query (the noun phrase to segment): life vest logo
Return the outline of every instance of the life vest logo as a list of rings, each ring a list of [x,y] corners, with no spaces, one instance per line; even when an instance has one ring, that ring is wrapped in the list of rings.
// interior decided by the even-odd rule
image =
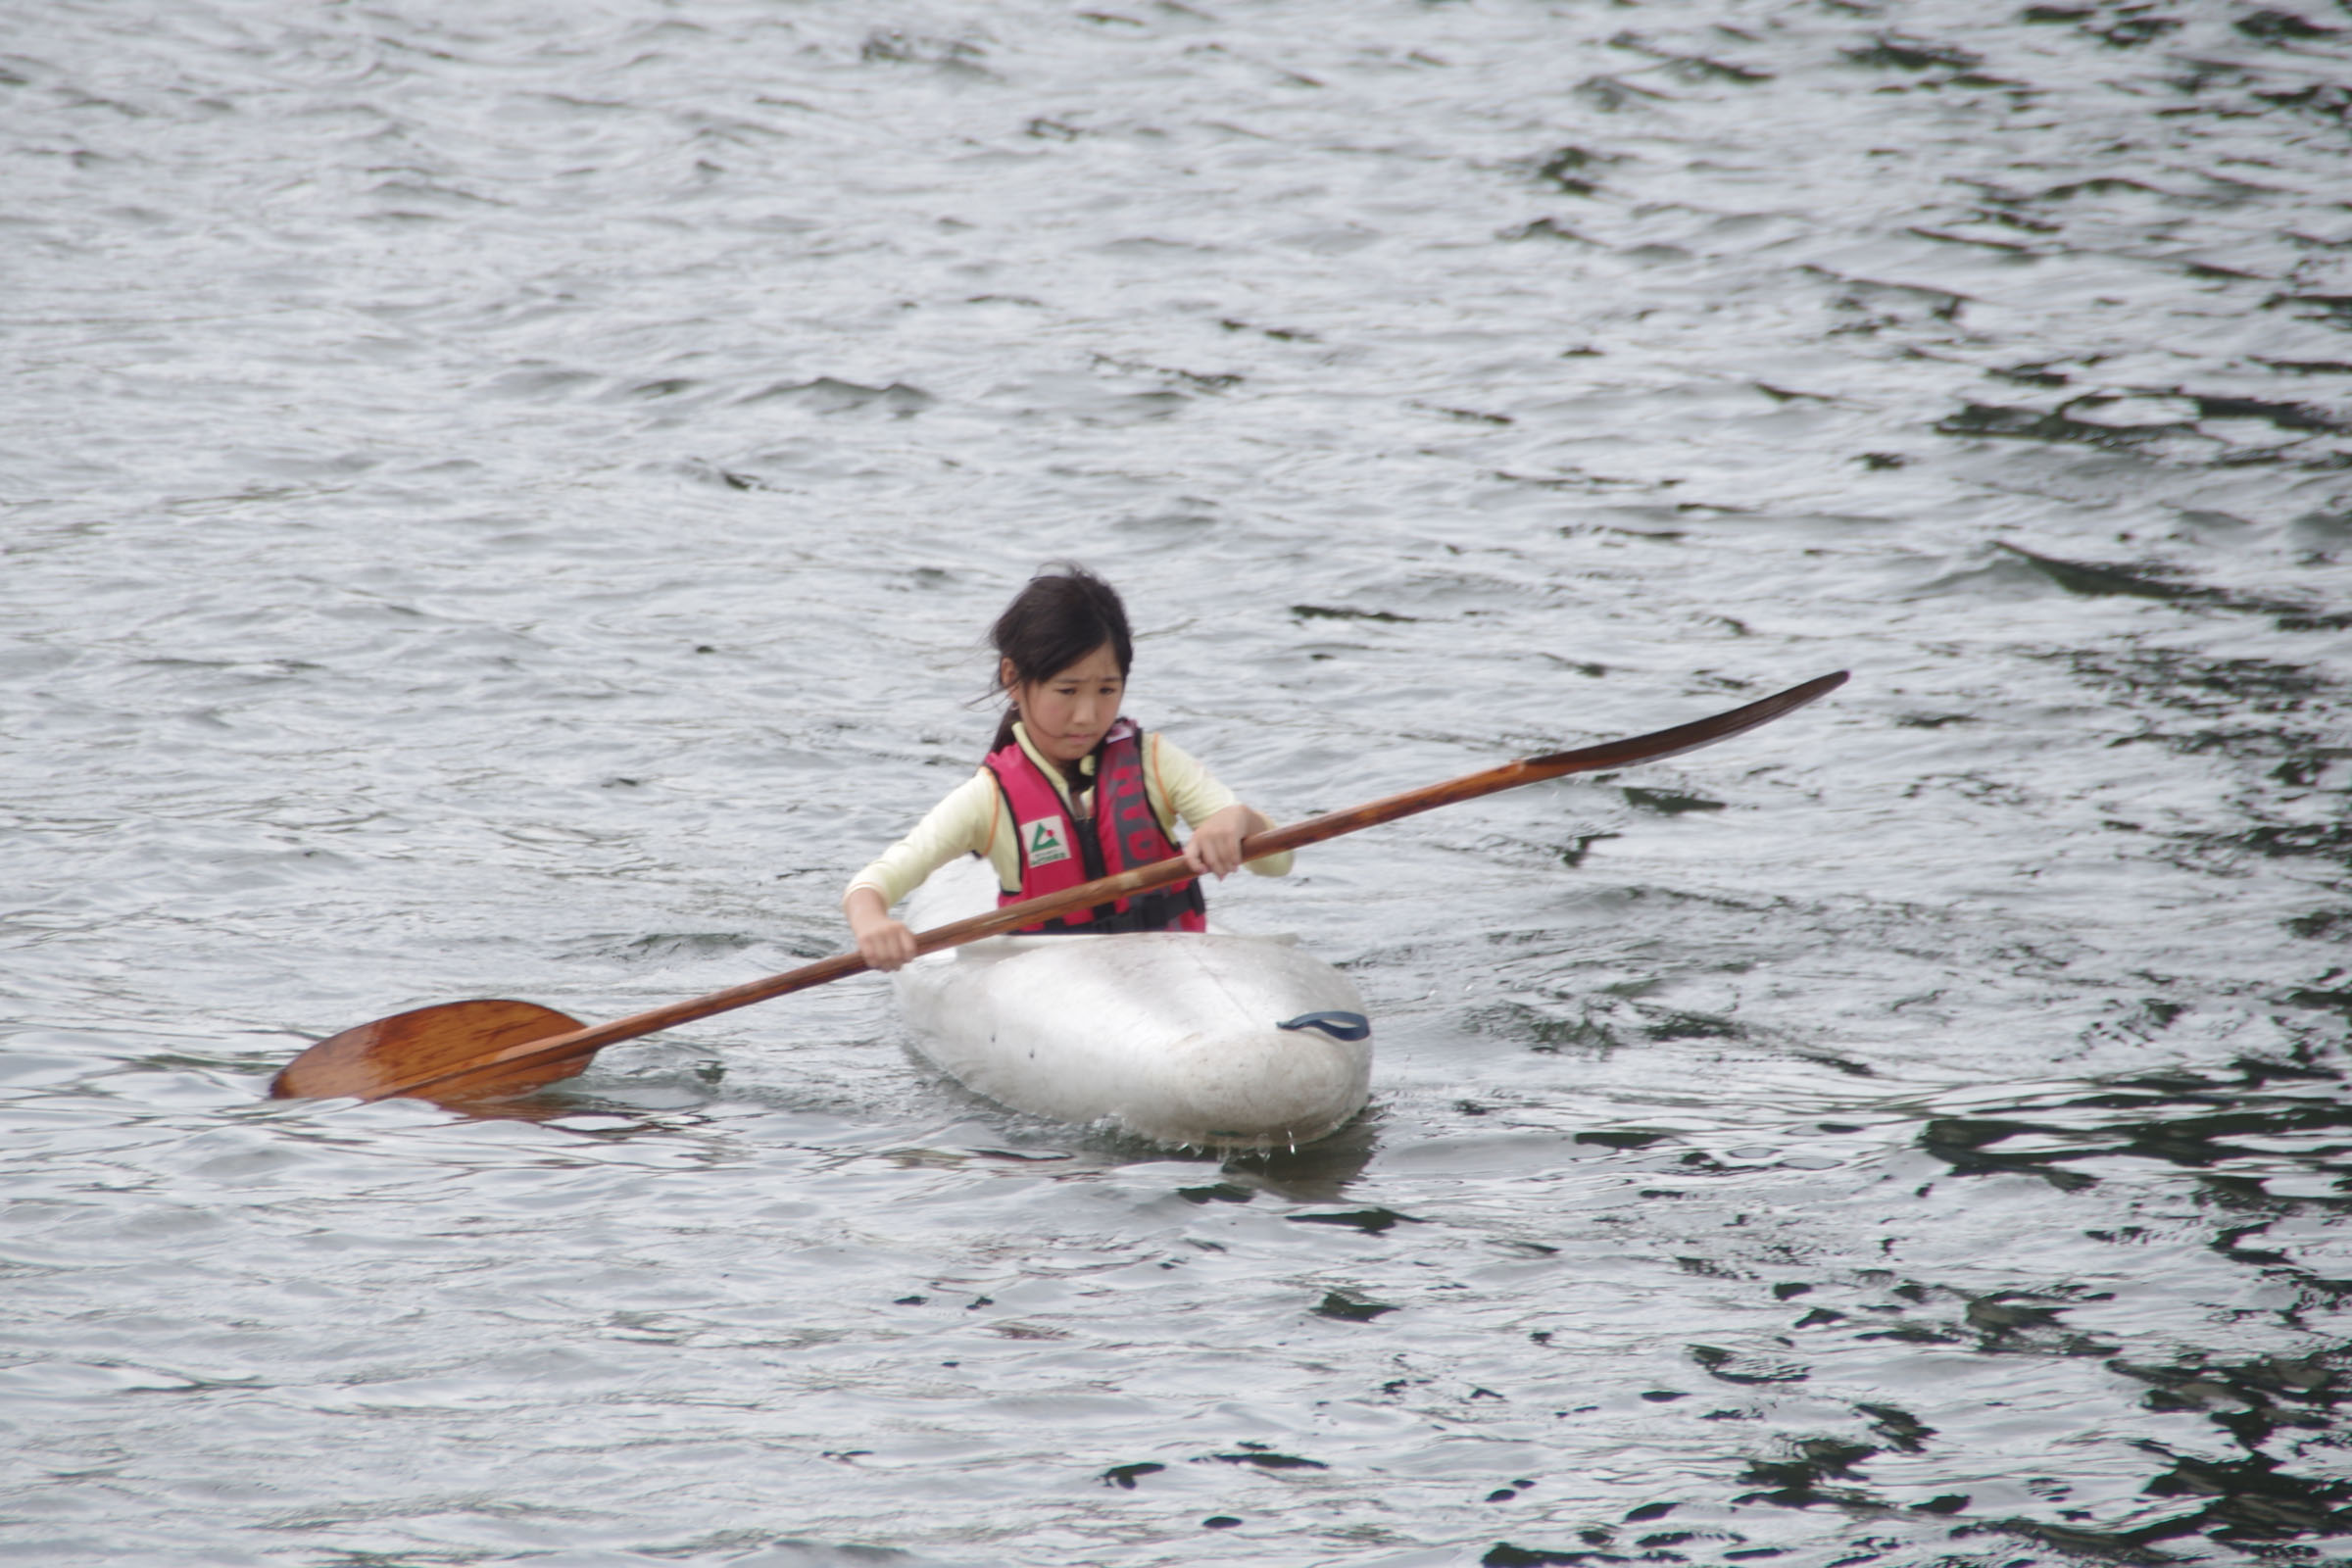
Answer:
[[[1020,833],[1026,860],[1031,867],[1039,867],[1068,860],[1072,856],[1055,820],[1048,818],[1021,824]]]

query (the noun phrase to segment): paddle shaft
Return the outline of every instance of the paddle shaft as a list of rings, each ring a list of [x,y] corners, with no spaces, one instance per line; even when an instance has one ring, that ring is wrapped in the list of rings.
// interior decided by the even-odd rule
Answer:
[[[1240,846],[1244,860],[1257,859],[1451,804],[1568,774],[1608,770],[1682,754],[1764,724],[1834,690],[1848,678],[1843,671],[1823,676],[1729,712],[1648,734],[1516,761],[1246,837]],[[850,976],[869,967],[854,951],[711,994],[565,1034],[524,1042],[475,1061],[385,1087],[368,1098],[393,1098],[441,1089],[490,1069],[576,1055],[582,1060],[607,1046]],[[1179,856],[1043,897],[1027,900],[919,933],[916,938],[917,954],[937,952],[1165,886],[1199,874]]]

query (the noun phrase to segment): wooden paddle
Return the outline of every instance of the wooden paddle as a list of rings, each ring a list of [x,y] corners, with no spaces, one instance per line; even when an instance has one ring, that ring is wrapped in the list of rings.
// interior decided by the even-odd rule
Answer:
[[[455,1102],[515,1096],[578,1073],[603,1047],[852,975],[868,967],[854,951],[798,969],[593,1027],[548,1008],[513,1000],[475,1000],[432,1005],[356,1026],[305,1050],[273,1078],[270,1092],[275,1098],[350,1097],[368,1100],[409,1096]],[[1447,805],[1571,773],[1611,770],[1687,752],[1765,724],[1842,685],[1848,676],[1838,671],[1715,716],[1644,735],[1520,760],[1248,837],[1241,846],[1245,860],[1259,858]],[[1173,858],[1046,897],[1024,901],[918,934],[918,953],[943,950],[1182,880],[1194,874],[1182,858]]]

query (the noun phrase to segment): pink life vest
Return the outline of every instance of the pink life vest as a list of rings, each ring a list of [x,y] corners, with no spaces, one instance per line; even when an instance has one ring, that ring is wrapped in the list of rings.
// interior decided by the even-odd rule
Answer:
[[[1000,891],[1000,906],[1080,886],[1084,882],[1164,860],[1180,853],[1150,805],[1142,764],[1141,731],[1128,719],[1117,719],[1098,750],[1093,818],[1072,820],[1065,799],[1016,740],[985,759],[1014,822],[1021,883]],[[1094,933],[1129,931],[1206,931],[1205,903],[1197,878],[1021,928],[1026,933],[1079,930]]]

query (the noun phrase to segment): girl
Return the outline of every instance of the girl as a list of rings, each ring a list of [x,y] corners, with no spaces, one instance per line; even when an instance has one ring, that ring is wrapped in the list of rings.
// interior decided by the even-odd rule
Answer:
[[[936,805],[911,833],[851,880],[842,905],[861,956],[875,969],[894,970],[915,956],[915,936],[888,910],[939,866],[962,852],[986,856],[998,873],[1001,906],[1181,854],[1193,870],[1225,876],[1239,866],[1242,838],[1274,827],[1269,818],[1241,803],[1200,764],[1156,733],[1144,733],[1119,713],[1133,653],[1124,605],[1108,583],[1074,565],[1034,577],[993,625],[990,639],[1000,657],[997,683],[1010,703],[979,772]],[[1196,879],[1024,930],[1203,930],[1205,904]],[[1249,862],[1255,874],[1284,875],[1293,859],[1288,853]],[[1172,835],[1177,816],[1194,830],[1180,851]]]

